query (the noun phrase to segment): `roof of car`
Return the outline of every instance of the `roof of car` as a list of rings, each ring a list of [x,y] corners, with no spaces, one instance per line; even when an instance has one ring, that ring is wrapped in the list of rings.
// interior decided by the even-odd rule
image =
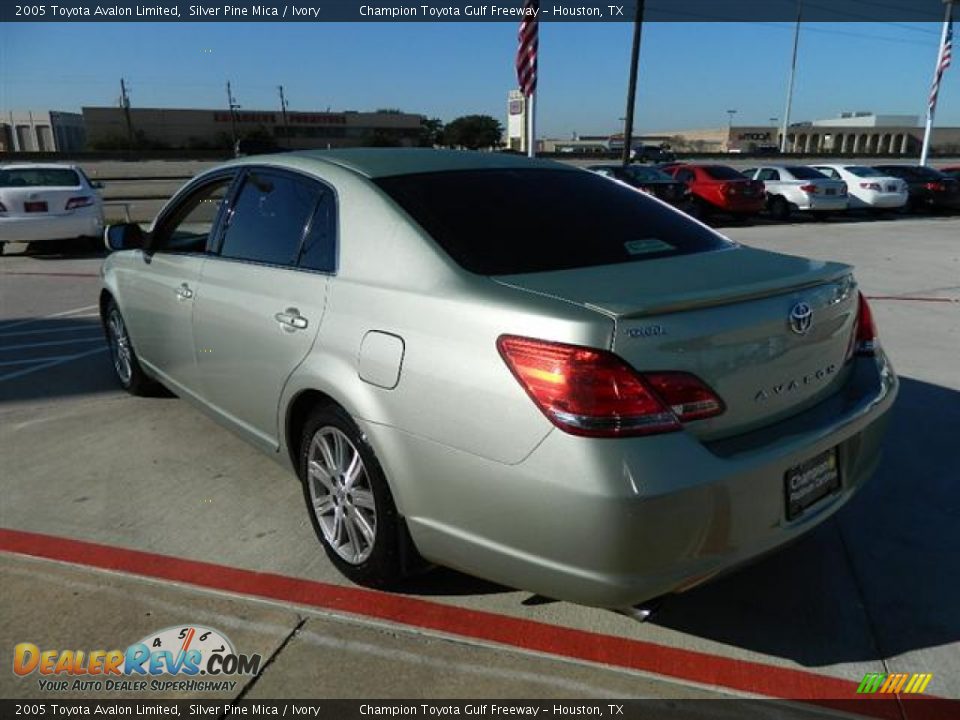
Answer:
[[[10,164],[4,164],[0,165],[0,169],[6,170],[21,169],[65,169],[76,170],[77,166],[72,164],[42,163],[12,163]]]
[[[249,156],[236,161],[242,164],[256,163],[269,159],[270,164],[287,164],[302,167],[305,161],[315,161],[334,164],[370,178],[412,174],[466,170],[539,168],[546,169],[577,170],[574,166],[547,160],[531,159],[525,156],[509,153],[471,151],[439,150],[427,148],[352,148],[332,150],[308,150],[262,156]]]

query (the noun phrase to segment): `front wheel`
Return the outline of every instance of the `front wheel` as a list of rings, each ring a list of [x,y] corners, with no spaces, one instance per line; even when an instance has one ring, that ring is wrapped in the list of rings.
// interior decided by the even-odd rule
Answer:
[[[111,298],[107,305],[103,319],[106,337],[115,373],[122,387],[128,392],[134,395],[143,396],[154,394],[158,388],[158,384],[146,376],[141,367],[127,331],[123,317],[115,301]]]
[[[346,412],[335,406],[317,408],[307,422],[302,436],[299,469],[305,499],[314,529],[328,556],[343,574],[358,584],[373,586],[388,586],[403,578],[406,535],[381,467],[366,438]]]

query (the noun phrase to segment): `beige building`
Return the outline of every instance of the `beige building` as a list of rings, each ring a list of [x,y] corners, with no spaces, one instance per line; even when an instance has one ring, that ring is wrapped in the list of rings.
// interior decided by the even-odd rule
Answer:
[[[82,112],[90,148],[122,146],[132,133],[140,144],[182,148],[228,147],[237,139],[251,138],[297,149],[358,146],[371,144],[412,146],[418,143],[422,116],[397,112],[302,112],[265,110],[185,109],[130,108],[129,125],[123,109],[118,107],[83,107]]]
[[[788,130],[786,150],[790,153],[814,154],[901,155],[918,157],[925,130],[916,116],[894,115],[879,115],[867,112],[843,113],[840,117],[794,124]],[[697,152],[755,152],[779,148],[781,140],[781,129],[774,126],[734,126],[727,128],[720,128],[666,131],[657,134],[669,137],[669,141],[674,150]],[[932,134],[931,145],[934,152],[953,153],[960,151],[960,127],[935,127]]]
[[[82,150],[86,141],[82,114],[47,110],[32,110],[12,111],[0,110],[0,152],[72,152]]]

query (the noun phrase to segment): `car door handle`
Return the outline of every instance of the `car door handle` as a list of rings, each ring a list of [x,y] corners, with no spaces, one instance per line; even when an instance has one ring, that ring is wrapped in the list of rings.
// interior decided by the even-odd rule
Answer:
[[[192,298],[194,294],[192,290],[187,283],[182,283],[175,291],[178,300],[187,300]]]
[[[274,318],[282,325],[284,329],[289,331],[306,329],[309,323],[308,319],[302,316],[297,308],[287,308],[284,312],[276,313]]]

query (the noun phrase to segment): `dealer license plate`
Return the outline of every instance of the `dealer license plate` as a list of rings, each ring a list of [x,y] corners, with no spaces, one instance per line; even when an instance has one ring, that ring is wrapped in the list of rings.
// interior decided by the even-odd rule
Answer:
[[[809,508],[840,489],[840,473],[837,457],[836,447],[786,471],[784,478],[787,520],[792,520],[800,516]]]

